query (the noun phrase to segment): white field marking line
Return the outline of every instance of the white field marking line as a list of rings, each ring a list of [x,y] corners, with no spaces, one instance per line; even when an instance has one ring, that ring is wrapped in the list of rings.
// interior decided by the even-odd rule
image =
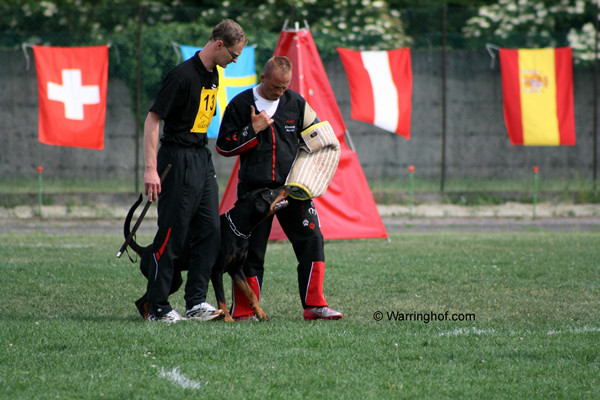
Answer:
[[[83,248],[87,248],[92,247],[91,245],[83,244],[70,244],[68,243],[55,245],[46,243],[26,244],[22,243],[17,246],[20,247],[25,248],[29,247],[38,248],[64,248],[68,249]]]
[[[474,334],[477,335],[493,334],[495,333],[494,329],[478,329],[473,327],[471,328],[458,328],[452,331],[442,332],[439,333],[438,336],[458,336]]]
[[[469,328],[458,328],[452,331],[441,332],[436,336],[441,337],[464,336],[469,335],[493,335],[497,333],[494,329],[480,329],[473,327]],[[546,332],[546,335],[571,334],[577,334],[593,332],[600,332],[600,327],[594,327],[584,326],[582,327],[570,328],[562,330],[550,330]],[[515,335],[517,334],[522,335],[522,333],[511,331],[510,335]],[[536,334],[536,331],[528,331],[525,333],[532,334]]]
[[[593,332],[600,332],[600,328],[598,327],[594,327],[582,326],[584,327],[576,328],[571,328],[564,330],[548,330],[547,335],[565,334],[570,333],[576,333],[574,334]]]
[[[191,379],[187,377],[182,373],[180,372],[178,367],[173,368],[169,371],[162,367],[159,372],[160,376],[167,379],[173,383],[185,389],[200,389],[202,384],[199,382]]]

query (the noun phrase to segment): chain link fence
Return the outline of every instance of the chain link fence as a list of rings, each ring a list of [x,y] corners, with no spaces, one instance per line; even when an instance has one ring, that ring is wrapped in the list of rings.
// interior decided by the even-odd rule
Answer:
[[[224,18],[235,18],[245,28],[251,45],[256,46],[257,72],[272,54],[285,21],[301,21],[299,27],[310,27],[354,146],[370,184],[384,191],[405,191],[408,186],[408,165],[415,165],[415,175],[422,186],[432,190],[453,191],[528,191],[532,180],[532,166],[538,165],[548,189],[568,191],[595,190],[597,149],[597,69],[592,61],[575,63],[574,82],[577,146],[559,147],[523,147],[510,145],[503,119],[501,82],[499,64],[485,48],[488,43],[503,47],[554,47],[570,45],[568,30],[561,25],[549,34],[516,32],[506,35],[469,33],[468,22],[479,15],[475,9],[445,7],[390,10],[388,22],[396,24],[391,36],[374,28],[357,31],[338,22],[334,25],[323,22],[326,15],[332,21],[342,15],[350,22],[357,12],[351,9],[275,9],[266,19],[256,20],[261,10],[244,8],[225,8],[217,9],[139,5],[119,7],[57,8],[34,10],[25,7],[0,7],[0,117],[3,122],[0,129],[5,150],[0,158],[0,180],[35,176],[35,165],[44,165],[49,174],[58,179],[104,180],[111,179],[131,181],[137,188],[143,171],[141,148],[143,119],[165,73],[181,60],[174,43],[202,46],[206,43],[213,26]],[[37,84],[32,52],[28,45],[73,46],[110,44],[105,150],[99,151],[42,145],[37,140]],[[345,73],[335,49],[339,46],[360,49],[387,49],[410,46],[413,60],[413,95],[411,137],[410,141],[370,125],[350,119],[350,96]],[[212,154],[221,182],[226,181],[234,161]]]

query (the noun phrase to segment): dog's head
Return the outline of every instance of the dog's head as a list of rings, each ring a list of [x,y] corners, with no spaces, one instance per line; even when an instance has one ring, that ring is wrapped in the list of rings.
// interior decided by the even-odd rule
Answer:
[[[269,212],[266,214],[270,215],[273,214],[281,209],[286,207],[288,204],[287,196],[289,195],[290,191],[290,186],[283,186],[276,189],[270,189],[261,192],[261,196],[269,205]]]
[[[245,234],[249,235],[255,227],[265,219],[288,205],[286,198],[291,190],[288,186],[283,186],[275,189],[264,188],[255,190],[247,193],[237,199],[233,208],[223,215],[229,220],[229,224],[235,226],[236,230]]]
[[[255,190],[241,197],[236,201],[235,206],[239,206],[245,203],[249,206],[244,208],[252,208],[256,214],[261,216],[263,218],[268,217],[288,205],[287,197],[290,191],[289,186],[283,186],[275,189],[264,188]]]

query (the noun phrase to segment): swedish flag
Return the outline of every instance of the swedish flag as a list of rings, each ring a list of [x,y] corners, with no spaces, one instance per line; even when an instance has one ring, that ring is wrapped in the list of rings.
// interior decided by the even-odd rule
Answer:
[[[255,50],[253,46],[249,46],[244,48],[242,53],[235,63],[231,63],[224,69],[217,65],[219,76],[219,89],[217,97],[217,113],[215,118],[213,118],[208,129],[207,134],[209,138],[216,138],[218,135],[221,119],[227,104],[237,94],[249,88],[256,86],[257,81],[255,63]],[[194,55],[201,48],[192,46],[180,45],[180,47],[183,59],[186,60]]]

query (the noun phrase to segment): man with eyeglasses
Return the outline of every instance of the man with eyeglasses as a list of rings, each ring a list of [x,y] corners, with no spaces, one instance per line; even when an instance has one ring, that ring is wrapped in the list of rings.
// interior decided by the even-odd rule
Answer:
[[[153,242],[153,259],[149,269],[147,293],[149,306],[148,320],[170,323],[185,319],[204,321],[223,318],[224,312],[205,302],[212,268],[216,259],[220,240],[219,228],[218,187],[210,150],[206,147],[208,126],[216,111],[217,92],[219,85],[217,66],[225,67],[232,62],[236,62],[248,42],[241,26],[232,20],[224,20],[214,28],[207,44],[191,58],[181,63],[167,74],[144,123],[145,191],[150,201],[158,201],[158,229]],[[184,295],[186,306],[185,318],[172,308],[168,300],[174,272],[174,260],[179,257],[185,246],[189,246],[189,267]],[[172,167],[166,179],[161,183],[160,175],[170,163]],[[162,120],[164,124],[158,152],[159,126]]]
[[[227,49],[234,62],[237,62],[237,60],[240,56],[242,54],[237,54],[233,52],[228,48]]]

